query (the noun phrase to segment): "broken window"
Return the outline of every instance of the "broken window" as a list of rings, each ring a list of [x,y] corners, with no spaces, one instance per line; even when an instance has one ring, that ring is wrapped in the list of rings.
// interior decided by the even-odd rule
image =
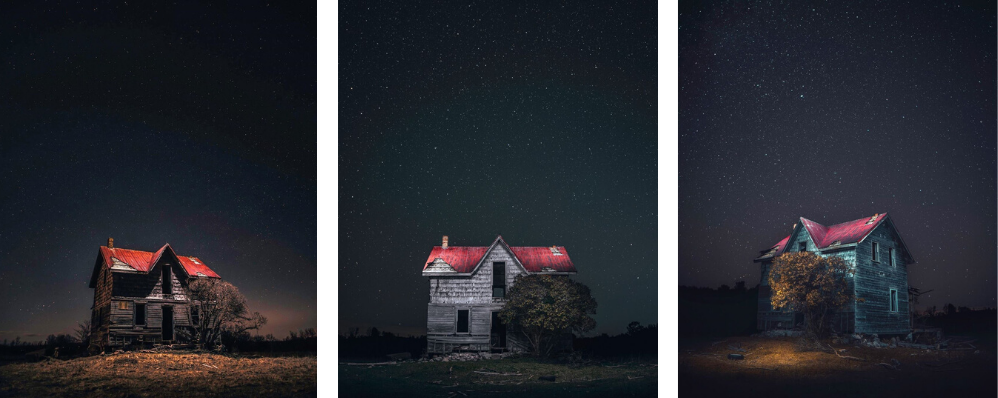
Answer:
[[[505,262],[494,262],[493,265],[493,297],[498,298],[504,298],[506,281],[505,276]]]
[[[162,286],[163,290],[163,294],[172,294],[172,287],[171,268],[168,264],[164,264],[162,273],[163,279],[163,284]]]
[[[798,252],[803,252],[807,251],[807,246],[806,242],[799,242]]]
[[[138,302],[135,306],[135,318],[134,325],[145,325],[146,317],[145,310],[147,305]]]
[[[191,324],[195,325],[199,325],[200,321],[199,312],[197,307],[190,307]]]
[[[469,325],[469,310],[458,310],[457,329],[457,333],[468,333]]]
[[[897,290],[893,289],[890,289],[890,311],[895,312],[899,311],[898,310],[898,305]]]
[[[876,242],[872,242],[872,261],[877,262],[879,262],[879,244]]]
[[[892,248],[888,248],[888,258],[890,266],[894,267],[895,266],[894,257],[894,249]]]

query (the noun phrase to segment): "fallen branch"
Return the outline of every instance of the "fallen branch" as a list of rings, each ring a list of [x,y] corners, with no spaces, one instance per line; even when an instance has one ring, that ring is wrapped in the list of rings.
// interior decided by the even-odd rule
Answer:
[[[218,369],[217,367],[212,365],[206,364],[201,364],[207,367],[212,367],[210,368]]]
[[[828,345],[828,348],[832,350],[833,353],[837,356],[841,358],[853,360],[864,361],[866,360],[861,358],[850,356],[844,356],[838,353],[839,352],[830,345]]]
[[[490,372],[478,371],[474,371],[474,373],[482,374],[486,375],[503,376],[522,376],[522,374],[518,373],[506,373]]]
[[[355,366],[365,366],[386,365],[394,365],[398,363],[393,361],[394,362],[390,362],[368,363],[341,363],[342,365]]]
[[[450,388],[455,387],[459,385],[459,383],[455,383],[454,385],[446,386],[442,386],[442,388]]]
[[[627,379],[630,380],[639,379],[645,377],[643,376],[637,376],[635,377],[627,376]]]

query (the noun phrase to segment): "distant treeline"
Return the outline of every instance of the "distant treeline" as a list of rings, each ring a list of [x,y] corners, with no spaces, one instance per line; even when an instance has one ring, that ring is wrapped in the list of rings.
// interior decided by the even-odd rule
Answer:
[[[239,335],[223,334],[223,341],[228,351],[239,352],[272,352],[279,353],[302,352],[317,352],[317,334],[315,329],[310,328],[289,332],[289,336],[279,339],[270,333],[264,336],[255,336],[245,333]],[[55,355],[55,349],[59,348],[59,357],[67,357],[85,355],[87,347],[82,343],[78,337],[66,334],[59,335],[50,335],[43,341],[36,341],[32,342],[22,341],[19,337],[12,340],[3,340],[0,346],[0,355],[7,356],[24,355],[30,353],[36,353],[47,356]],[[135,346],[125,349],[139,349],[143,347]]]
[[[717,289],[702,287],[679,286],[679,316],[678,333],[681,338],[709,338],[751,334],[756,332],[756,318],[758,294],[758,286],[747,289],[744,281],[738,281],[733,288],[723,284]]]
[[[733,288],[723,284],[718,288],[679,286],[679,336],[684,339],[705,339],[741,335],[747,335],[757,332],[758,287],[746,288],[744,282],[738,281]],[[998,313],[995,308],[973,309],[946,304],[941,310],[934,307],[913,313],[915,327],[925,327],[942,328],[944,333],[950,335],[985,333],[994,334],[998,326]]]
[[[657,358],[657,325],[642,326],[637,322],[631,322],[626,333],[610,336],[605,333],[594,337],[575,337],[574,342],[574,350],[585,356],[608,358],[632,357]],[[404,337],[387,332],[381,332],[376,328],[370,328],[364,336],[358,329],[351,329],[347,336],[339,335],[339,354],[340,358],[382,360],[389,354],[408,352],[412,358],[420,358],[425,354],[427,343],[426,336]]]

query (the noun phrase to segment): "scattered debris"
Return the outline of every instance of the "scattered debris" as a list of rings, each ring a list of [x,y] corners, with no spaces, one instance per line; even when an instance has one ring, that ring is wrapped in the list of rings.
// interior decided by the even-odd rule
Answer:
[[[744,358],[745,357],[741,354],[738,354],[732,353],[727,355],[728,359],[737,360],[743,360]]]
[[[502,373],[498,372],[480,371],[474,371],[474,373],[482,374],[486,375],[503,376],[522,376],[522,374],[518,373]]]
[[[841,358],[860,361],[864,361],[866,360],[861,358],[850,356],[844,356],[839,353],[839,351],[834,348],[830,345],[828,345],[828,348],[837,356]]]
[[[640,379],[644,377],[645,376],[637,376],[633,377],[631,376],[627,376],[628,381],[629,380]]]
[[[411,353],[407,352],[404,352],[400,353],[388,354],[387,357],[395,361],[408,360],[412,358]]]

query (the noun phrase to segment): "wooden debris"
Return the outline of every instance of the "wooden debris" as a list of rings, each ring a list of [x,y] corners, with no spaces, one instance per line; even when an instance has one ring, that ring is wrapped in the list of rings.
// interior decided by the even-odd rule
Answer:
[[[644,377],[645,376],[637,376],[633,377],[631,376],[627,376],[628,381],[629,380],[640,379]]]

